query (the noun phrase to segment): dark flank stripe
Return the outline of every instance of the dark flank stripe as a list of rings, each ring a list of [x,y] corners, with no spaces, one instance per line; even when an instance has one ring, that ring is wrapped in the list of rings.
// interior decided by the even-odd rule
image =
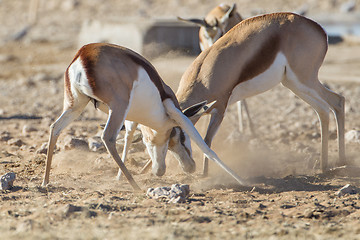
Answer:
[[[274,35],[263,44],[263,45],[250,60],[250,61],[245,64],[244,68],[241,73],[238,81],[235,85],[234,87],[238,84],[242,82],[244,82],[253,78],[266,71],[271,65],[274,61],[277,53],[279,52],[280,44],[280,38],[278,35]]]

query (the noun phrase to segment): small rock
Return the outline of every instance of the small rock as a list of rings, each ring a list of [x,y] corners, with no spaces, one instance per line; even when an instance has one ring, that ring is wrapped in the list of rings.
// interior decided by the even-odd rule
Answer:
[[[336,192],[335,194],[340,197],[341,196],[345,195],[346,194],[355,194],[357,193],[355,189],[349,184],[346,184],[346,185]]]
[[[285,204],[284,204],[279,207],[283,209],[288,209],[296,207],[295,205]]]
[[[164,198],[168,200],[169,203],[185,203],[186,201],[186,197],[189,195],[190,191],[189,185],[183,184],[182,185],[178,184],[174,184],[170,187],[165,187],[149,188],[147,191],[147,196],[154,199]]]
[[[155,188],[149,188],[147,192],[147,195],[152,198],[157,199],[163,197],[168,197],[170,193],[171,188],[167,187],[156,187],[158,188],[153,189]]]
[[[17,60],[15,59],[17,58],[13,55],[2,55],[4,54],[0,55],[0,63],[3,63],[13,61]]]
[[[13,184],[14,180],[15,182],[16,177],[15,173],[11,172],[9,173],[8,173],[0,177],[1,185],[1,190],[7,190],[11,188],[12,188]]]
[[[27,125],[24,125],[22,131],[22,132],[25,136],[27,133],[34,132],[38,131],[35,127]]]
[[[35,152],[38,154],[47,154],[48,147],[48,143],[43,143],[40,148]],[[56,149],[56,146],[55,147]]]
[[[75,212],[79,212],[83,210],[83,208],[81,207],[70,204],[68,204],[67,206],[66,204],[64,211],[63,211],[65,216],[67,217],[71,215],[69,214],[71,214]]]
[[[304,218],[312,218],[314,215],[314,210],[312,209],[306,209],[304,212]]]
[[[63,210],[63,215],[64,213],[65,217],[69,217],[70,215],[74,213],[79,212],[81,213],[81,216],[88,218],[96,217],[97,215],[97,213],[93,211],[89,210],[89,208],[85,207],[77,206],[70,204],[69,204],[65,206]]]
[[[24,145],[26,144],[20,139],[11,139],[6,142],[10,145],[13,145],[19,147],[23,146]]]
[[[268,207],[260,203],[258,207],[260,209],[264,209]]]
[[[210,217],[204,216],[194,216],[193,219],[194,222],[201,223],[208,223],[212,221]]]
[[[360,131],[358,130],[352,130],[348,131],[345,135],[345,141],[348,143],[352,142],[353,143],[360,143]]]
[[[5,131],[4,131],[0,133],[0,141],[7,141],[11,139],[13,137],[11,137],[9,132]]]
[[[102,143],[101,137],[97,136],[95,136],[91,138],[88,141],[88,146],[91,151],[97,152],[102,151],[100,152],[106,151],[106,149],[103,142]]]
[[[190,191],[189,185],[183,184],[182,185],[178,184],[173,184],[171,187],[170,194],[170,198],[174,198],[175,197],[180,196],[184,198],[189,195]]]
[[[315,132],[311,134],[311,139],[319,139],[321,136],[322,135],[318,132]]]
[[[76,149],[74,148],[79,149],[87,150],[89,149],[88,144],[84,139],[77,138],[72,136],[70,136],[65,139],[64,148],[65,150]]]

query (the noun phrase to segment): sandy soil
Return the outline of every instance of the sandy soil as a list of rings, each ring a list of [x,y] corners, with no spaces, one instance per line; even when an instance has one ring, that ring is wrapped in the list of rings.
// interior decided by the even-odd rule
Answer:
[[[149,173],[139,174],[148,157],[141,142],[134,143],[127,165],[144,192],[133,192],[126,180],[115,181],[117,170],[115,163],[104,150],[95,152],[80,149],[64,150],[67,137],[75,137],[87,140],[99,134],[99,124],[105,122],[107,117],[89,105],[79,119],[70,125],[60,136],[51,174],[51,183],[47,188],[40,187],[45,166],[45,155],[39,152],[43,144],[47,142],[50,124],[58,117],[62,109],[63,89],[62,74],[77,50],[76,35],[84,19],[115,20],[130,17],[137,19],[180,16],[201,16],[220,1],[171,1],[101,1],[41,1],[38,22],[22,40],[16,41],[10,40],[12,36],[27,25],[29,2],[19,0],[1,0],[0,5],[0,19],[3,24],[0,30],[0,102],[0,175],[13,171],[17,177],[12,190],[0,191],[0,237],[4,239],[236,239],[360,239],[360,205],[359,201],[360,173],[357,168],[325,175],[321,174],[317,165],[320,147],[319,123],[313,110],[281,85],[247,101],[256,127],[257,137],[253,138],[248,130],[241,135],[237,129],[237,118],[235,106],[230,107],[220,130],[213,143],[213,150],[240,175],[251,182],[251,187],[241,187],[215,166],[211,164],[211,176],[203,179],[200,175],[202,154],[194,145],[194,157],[198,166],[195,174],[185,175],[171,156],[167,158],[168,169],[164,177],[158,178]],[[331,46],[320,73],[320,79],[332,89],[346,97],[346,131],[360,128],[360,67],[360,44],[346,42]],[[246,17],[260,12],[295,11],[308,4],[310,16],[339,13],[339,8],[344,1],[295,1],[286,0],[268,1],[243,1],[237,1],[241,13]],[[170,54],[152,61],[165,81],[175,90],[181,75],[195,57]],[[145,193],[148,187],[170,186],[175,183],[189,184],[191,191],[186,203],[174,204],[148,198]],[[329,163],[332,168],[338,159],[335,122],[332,117],[330,126]],[[347,144],[347,162],[353,166],[360,166],[359,143],[351,143]],[[335,193],[346,184],[353,186],[354,194],[339,196]],[[205,131],[207,118],[203,118],[196,126],[203,135]]]

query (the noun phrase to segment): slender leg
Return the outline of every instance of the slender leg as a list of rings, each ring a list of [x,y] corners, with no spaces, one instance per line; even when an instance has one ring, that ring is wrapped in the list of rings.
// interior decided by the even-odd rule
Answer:
[[[113,158],[116,162],[121,170],[124,174],[133,188],[133,189],[138,191],[141,190],[139,186],[136,183],[123,162],[120,157],[116,149],[116,138],[122,125],[123,125],[124,119],[125,110],[123,109],[113,109],[110,107],[108,120],[103,133],[102,138],[103,141],[108,151]],[[122,105],[118,103],[119,107]]]
[[[70,108],[64,110],[64,111],[58,119],[51,125],[50,130],[50,135],[48,145],[47,157],[45,173],[43,181],[42,186],[46,186],[49,182],[49,178],[54,149],[58,138],[62,130],[67,126],[74,120],[79,116],[83,109],[86,105],[88,101],[84,100],[86,101],[81,101],[76,103],[77,105]]]
[[[242,132],[244,131],[245,124],[243,118],[243,113],[242,109],[244,109],[247,116],[250,129],[252,135],[256,136],[253,123],[249,112],[247,103],[245,99],[244,100],[238,101],[237,104],[238,115],[239,123],[239,131]]]
[[[148,171],[152,166],[152,161],[150,158],[141,170],[140,173],[142,174]]]
[[[254,125],[250,116],[249,109],[248,111],[248,106],[246,101],[245,99],[241,101],[241,103],[243,106],[248,119],[250,130],[252,135],[255,136],[256,136]]]
[[[320,120],[321,136],[321,146],[322,144],[321,159],[320,166],[322,170],[322,172],[325,172],[327,170],[328,166],[328,149],[329,129],[329,111],[322,111],[316,110],[318,114]]]
[[[283,82],[284,86],[288,87],[292,91],[299,97],[309,104],[316,112],[318,116],[320,121],[321,133],[321,160],[320,165],[323,172],[325,172],[327,168],[328,162],[328,149],[329,127],[329,118],[330,106],[326,100],[322,97],[323,89],[324,88],[317,79],[317,78],[310,82],[317,82],[320,84],[314,87],[315,86],[309,87],[300,83],[295,84],[288,82]]]
[[[239,132],[241,132],[241,134],[244,130],[244,124],[242,111],[243,101],[239,101],[235,104],[237,104],[238,115],[239,123]]]
[[[125,127],[126,131],[124,139],[125,139],[125,141],[122,156],[122,160],[125,164],[126,157],[127,159],[127,154],[133,139],[134,133],[138,125],[138,123],[133,122],[129,121],[125,121]],[[117,180],[120,180],[122,172],[120,168],[117,175]]]
[[[326,95],[326,99],[328,103],[332,109],[334,113],[337,124],[338,148],[339,146],[339,162],[340,166],[346,164],[345,147],[344,135],[345,129],[345,98],[342,96],[324,87],[324,91]]]
[[[210,122],[208,127],[206,135],[204,139],[205,143],[210,147],[213,139],[223,119],[224,115],[224,110],[222,110],[216,109],[216,113],[215,111],[211,116]],[[208,167],[209,169],[208,162],[208,158],[204,156],[203,167],[203,175],[204,177],[208,176]]]
[[[344,107],[343,109],[338,111],[336,110],[335,109],[335,113],[337,124],[337,133],[338,137],[339,155],[339,163],[340,165],[344,165],[346,164],[345,147],[345,141],[344,137],[345,133],[345,120]]]

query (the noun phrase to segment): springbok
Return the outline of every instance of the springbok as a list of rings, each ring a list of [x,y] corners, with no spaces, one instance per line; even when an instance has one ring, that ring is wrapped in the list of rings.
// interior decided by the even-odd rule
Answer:
[[[237,24],[243,20],[241,16],[236,10],[236,4],[234,4],[230,7],[229,5],[225,4],[220,4],[209,12],[204,19],[186,19],[178,17],[179,20],[196,24],[200,26],[199,35],[199,44],[202,51],[203,51],[211,46],[221,37],[228,31]],[[248,119],[251,133],[255,135],[253,124],[250,116],[246,100],[242,100],[237,102],[237,106],[239,122],[239,131],[243,132],[244,128],[244,124],[242,112],[242,109],[244,109]]]
[[[135,190],[140,189],[125,166],[116,150],[116,138],[125,120],[140,123],[144,142],[152,161],[152,170],[155,175],[162,176],[166,171],[165,158],[168,147],[173,151],[184,171],[191,173],[195,171],[195,163],[192,157],[189,135],[207,156],[218,164],[242,185],[242,180],[218,158],[215,152],[211,150],[203,140],[189,119],[189,117],[206,108],[205,103],[201,103],[187,109],[184,114],[180,111],[178,102],[172,90],[163,81],[153,66],[141,56],[131,50],[115,45],[98,43],[86,45],[78,51],[65,73],[64,80],[64,107],[61,116],[51,125],[45,174],[42,185],[46,186],[49,182],[49,178],[54,148],[61,131],[69,124],[78,117],[90,100],[95,106],[109,115],[102,135],[102,139],[108,151]]]
[[[176,94],[181,108],[185,108],[194,103],[206,100],[211,101],[216,99],[216,103],[207,111],[211,116],[210,122],[204,139],[209,147],[223,119],[226,108],[233,103],[266,91],[281,83],[314,108],[320,120],[322,149],[321,154],[321,168],[323,172],[327,169],[328,161],[329,115],[330,109],[334,112],[337,124],[340,163],[345,165],[344,122],[344,109],[345,101],[344,97],[326,88],[318,81],[318,72],[326,54],[328,46],[326,33],[320,25],[309,19],[293,13],[273,13],[244,20],[234,27],[218,40],[209,48],[203,51],[188,68],[182,77]],[[208,161],[205,156],[203,170],[205,176],[208,172]],[[190,119],[194,124],[198,121],[199,116],[195,116]]]

